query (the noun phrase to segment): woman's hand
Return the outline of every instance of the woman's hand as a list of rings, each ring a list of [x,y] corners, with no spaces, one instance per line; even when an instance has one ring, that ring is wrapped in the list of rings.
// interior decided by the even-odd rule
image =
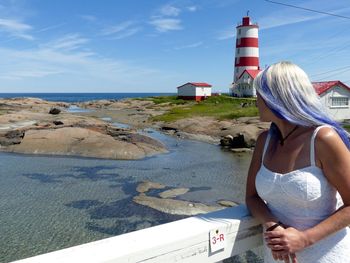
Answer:
[[[272,253],[273,258],[277,261],[277,260],[284,261],[284,263],[298,263],[298,261],[296,256],[293,252],[293,254],[284,254],[273,252]]]
[[[272,253],[275,259],[284,260],[285,262],[289,262],[289,255],[291,258],[293,263],[296,262],[295,253],[303,249],[308,246],[308,240],[306,236],[303,232],[291,227],[285,229],[281,227],[277,227],[275,230],[264,233],[264,237],[268,246],[272,251]]]
[[[284,263],[298,263],[295,254],[290,254],[282,250],[277,250],[279,251],[271,251],[273,257],[277,262],[277,260],[284,261]],[[274,231],[285,231],[285,226],[283,225],[279,225],[271,230],[269,230],[265,233],[268,233]],[[265,223],[265,229],[269,229],[269,228],[274,226],[277,223],[271,222],[267,222],[269,223]],[[268,241],[265,237],[267,245],[271,248],[271,245],[269,245]]]

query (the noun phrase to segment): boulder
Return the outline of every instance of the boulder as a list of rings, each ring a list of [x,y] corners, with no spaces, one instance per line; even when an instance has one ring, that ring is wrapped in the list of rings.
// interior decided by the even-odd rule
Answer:
[[[231,145],[232,148],[244,148],[248,146],[248,144],[245,140],[245,138],[244,134],[240,133],[239,134],[235,134],[237,135],[233,137]]]
[[[184,132],[180,132],[180,131],[175,134],[180,138],[182,138],[191,140],[195,140],[204,142],[212,144],[219,144],[219,139],[216,138],[212,136],[204,134],[196,133],[196,134]]]
[[[18,144],[20,144],[23,138],[24,138],[25,132],[22,130],[14,130],[10,131],[0,134],[0,145],[3,146],[8,146]]]
[[[161,129],[163,131],[170,131],[177,132],[177,128],[176,128],[169,126],[162,126]]]
[[[53,121],[53,124],[56,125],[61,125],[65,124],[61,121],[55,121],[57,120]]]
[[[224,136],[224,137],[220,139],[220,145],[223,146],[231,146],[233,141],[233,136],[231,135],[228,135]]]
[[[234,136],[230,135],[228,135],[224,137],[220,140],[220,144],[223,146],[227,146],[233,148],[244,148],[248,147],[248,142],[246,142],[244,134],[240,133],[239,133]]]
[[[9,151],[23,153],[46,154],[65,155],[69,155],[100,158],[113,159],[139,159],[159,153],[167,152],[165,148],[155,147],[147,151],[146,146],[135,144],[117,140],[110,136],[99,132],[84,128],[72,127],[63,127],[65,128],[52,129],[28,130],[20,144],[15,145],[11,145],[5,150]]]
[[[49,114],[56,115],[57,115],[62,111],[58,108],[54,107],[49,110]]]
[[[18,138],[23,139],[23,138],[25,134],[26,133],[22,130],[11,130],[13,131],[9,131],[5,133],[5,137],[9,139],[16,139]]]

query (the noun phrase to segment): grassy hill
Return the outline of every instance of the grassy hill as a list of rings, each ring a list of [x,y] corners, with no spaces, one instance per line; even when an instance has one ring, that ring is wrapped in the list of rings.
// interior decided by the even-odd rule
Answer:
[[[146,99],[152,101],[159,106],[163,105],[167,107],[172,106],[168,112],[162,115],[153,118],[154,121],[160,121],[171,122],[179,119],[200,116],[208,116],[216,118],[220,120],[229,119],[233,119],[241,117],[247,117],[258,116],[258,108],[255,106],[256,98],[234,98],[227,95],[221,95],[219,96],[213,96],[201,102],[194,102],[196,101],[178,99],[177,96],[171,96],[151,97]]]

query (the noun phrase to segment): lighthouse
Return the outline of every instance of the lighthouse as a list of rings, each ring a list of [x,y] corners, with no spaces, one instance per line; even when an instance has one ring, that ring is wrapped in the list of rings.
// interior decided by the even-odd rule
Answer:
[[[236,44],[235,55],[234,68],[233,85],[231,91],[233,96],[243,97],[256,96],[256,93],[252,86],[252,83],[257,74],[260,72],[259,61],[259,51],[258,30],[259,28],[257,24],[252,24],[250,17],[248,15],[242,18],[242,23],[236,27]]]

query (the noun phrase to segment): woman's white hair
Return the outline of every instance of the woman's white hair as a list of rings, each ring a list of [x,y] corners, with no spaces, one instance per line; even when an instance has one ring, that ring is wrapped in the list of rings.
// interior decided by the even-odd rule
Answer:
[[[338,133],[346,145],[350,148],[348,133],[334,120],[329,116],[306,73],[298,66],[290,62],[283,61],[270,66],[263,71],[259,73],[255,79],[253,84],[260,96],[262,97],[266,104],[277,117],[288,121],[297,125],[306,126],[318,126],[326,124],[332,126]]]

